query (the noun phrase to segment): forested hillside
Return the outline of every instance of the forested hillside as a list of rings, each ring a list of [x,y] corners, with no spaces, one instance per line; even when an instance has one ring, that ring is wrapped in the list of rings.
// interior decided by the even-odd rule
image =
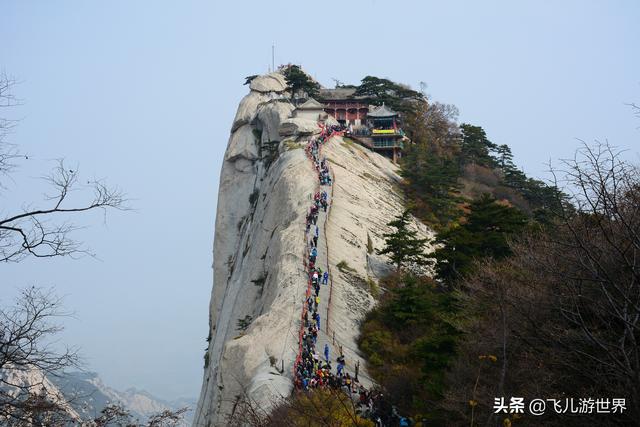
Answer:
[[[425,277],[409,264],[384,281],[378,306],[368,316],[361,329],[359,345],[367,357],[370,371],[385,391],[389,401],[399,412],[427,425],[628,425],[636,423],[640,408],[634,406],[640,392],[640,353],[637,343],[640,313],[639,270],[636,260],[640,254],[640,203],[638,168],[621,160],[618,151],[605,145],[579,147],[575,158],[554,172],[564,183],[563,190],[525,175],[516,165],[509,146],[493,144],[480,125],[458,124],[456,107],[432,101],[422,94],[385,79],[366,77],[357,91],[377,98],[403,112],[404,128],[411,139],[401,163],[408,210],[438,230],[438,248],[431,256],[434,278]],[[629,406],[624,414],[553,416],[553,410],[540,417],[493,413],[494,397],[535,399],[565,399],[626,398]],[[385,251],[397,243],[390,237]]]

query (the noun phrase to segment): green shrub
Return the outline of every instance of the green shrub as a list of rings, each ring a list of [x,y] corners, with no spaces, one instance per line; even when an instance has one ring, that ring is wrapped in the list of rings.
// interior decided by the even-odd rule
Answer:
[[[242,319],[238,319],[237,322],[237,329],[242,331],[244,332],[250,325],[253,319],[251,315],[247,315]]]
[[[286,140],[282,142],[287,152],[288,151],[294,150],[297,149],[301,149],[302,147],[301,145],[293,140]]]
[[[377,299],[380,297],[380,289],[376,281],[368,277],[366,281],[369,288],[369,291],[372,296]]]
[[[444,376],[456,353],[456,346],[460,333],[451,321],[457,317],[452,294],[439,290],[431,278],[406,274],[395,274],[383,280],[385,291],[378,306],[368,314],[361,326],[358,345],[366,359],[369,373],[385,390],[391,404],[396,405],[403,414],[412,415],[433,410],[433,404],[444,397]]]
[[[336,265],[339,270],[343,273],[354,273],[356,270],[354,268],[350,267],[348,263],[344,260],[342,260]]]

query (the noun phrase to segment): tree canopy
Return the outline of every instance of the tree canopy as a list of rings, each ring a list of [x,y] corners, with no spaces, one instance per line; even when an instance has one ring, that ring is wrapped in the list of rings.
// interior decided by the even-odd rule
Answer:
[[[358,86],[354,95],[370,97],[378,104],[384,103],[397,111],[406,111],[411,109],[409,101],[424,101],[424,95],[417,91],[411,89],[410,87],[396,83],[388,79],[371,76],[366,76],[361,80],[361,84]]]
[[[508,240],[510,236],[524,229],[527,223],[527,217],[515,208],[498,202],[488,194],[485,194],[470,204],[470,210],[464,223],[445,232],[440,234],[435,241],[442,246],[435,251],[434,256],[437,261],[436,269],[439,280],[451,281],[470,272],[474,259],[489,257],[496,259],[503,258],[511,253]]]
[[[489,152],[497,147],[487,138],[486,133],[482,127],[464,123],[460,125],[462,137],[461,143],[460,160],[461,164],[474,163],[485,166],[492,167],[496,164],[494,159]]]
[[[417,231],[409,229],[410,212],[406,210],[401,214],[397,216],[386,225],[395,228],[394,232],[383,234],[385,241],[385,247],[377,252],[381,255],[388,255],[398,271],[403,267],[407,265],[424,265],[429,263],[428,259],[425,253],[425,246],[429,239],[423,239],[417,238]]]
[[[533,219],[542,223],[548,223],[561,209],[566,208],[565,197],[557,187],[529,177],[514,164],[512,151],[507,144],[498,145],[491,142],[482,127],[464,123],[458,126],[455,122],[456,115],[451,113],[453,107],[435,103],[424,106],[416,106],[412,111],[405,113],[405,130],[412,139],[413,144],[408,144],[401,162],[401,174],[405,179],[403,187],[411,202],[412,211],[418,216],[435,226],[444,228],[460,219],[461,211],[459,207],[486,192],[498,199],[504,199],[516,206]],[[476,186],[483,191],[473,190]]]
[[[320,85],[304,72],[299,65],[291,65],[283,69],[283,73],[285,77],[292,99],[302,92],[311,97],[317,97],[320,87]]]
[[[454,323],[455,299],[450,293],[441,292],[435,282],[427,277],[406,273],[389,276],[383,282],[386,291],[377,307],[366,316],[358,343],[368,361],[368,371],[384,389],[388,403],[397,406],[402,413],[418,419],[423,417],[432,420],[437,419],[433,402],[443,397],[445,373],[456,352],[455,343],[459,333]]]

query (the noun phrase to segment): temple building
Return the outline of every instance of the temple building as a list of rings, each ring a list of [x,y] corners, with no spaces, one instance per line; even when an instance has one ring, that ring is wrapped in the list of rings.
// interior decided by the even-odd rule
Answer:
[[[348,87],[340,87],[333,89],[321,89],[319,96],[324,105],[324,111],[333,117],[346,128],[346,135],[362,145],[390,158],[396,163],[402,155],[404,144],[408,140],[401,128],[400,115],[385,105],[379,106],[371,105],[370,101],[375,101],[367,96],[355,96],[356,88]]]
[[[369,110],[369,98],[355,95],[356,88],[340,87],[333,89],[320,89],[320,96],[325,106],[325,112],[335,118],[341,124],[347,127],[350,125],[355,126],[359,126],[364,124]]]
[[[292,116],[302,118],[314,120],[317,121],[326,119],[325,106],[311,97],[308,100],[294,110]]]
[[[404,146],[404,142],[407,138],[399,125],[399,114],[386,106],[384,105],[377,107],[372,106],[368,113],[367,117],[368,127],[370,131],[370,136],[373,149],[390,158],[395,162],[401,157]]]

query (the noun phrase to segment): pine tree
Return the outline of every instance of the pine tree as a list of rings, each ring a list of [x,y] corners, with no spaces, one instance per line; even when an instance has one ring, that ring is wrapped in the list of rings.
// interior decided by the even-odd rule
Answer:
[[[394,82],[390,80],[373,76],[366,76],[361,80],[361,84],[356,88],[355,96],[365,96],[371,98],[375,104],[381,105],[383,103],[395,110],[399,112],[406,112],[412,108],[413,104],[407,101],[413,100],[421,102],[425,101],[424,95],[417,91],[413,90],[408,87]]]
[[[294,100],[296,95],[300,92],[304,92],[310,97],[317,97],[319,93],[320,85],[312,79],[297,65],[291,65],[283,71],[288,88],[291,93],[291,99]]]
[[[507,240],[509,236],[522,230],[527,223],[527,217],[516,208],[499,203],[491,196],[485,194],[479,198],[473,201],[470,206],[470,212],[465,223],[440,235],[436,241],[442,245],[435,253],[434,257],[438,262],[436,269],[438,277],[446,282],[453,280],[472,271],[474,259],[489,257],[496,259],[504,258],[512,253]]]
[[[509,146],[505,144],[500,145],[496,146],[493,150],[496,154],[494,158],[496,164],[499,169],[504,173],[509,170],[515,169],[515,165],[513,163],[513,155]]]
[[[245,83],[242,85],[249,85],[253,80],[259,76],[260,75],[252,75],[245,77]]]
[[[385,247],[377,252],[379,255],[389,255],[393,264],[399,272],[406,264],[423,265],[427,265],[430,261],[425,254],[425,246],[429,239],[423,239],[417,238],[417,231],[409,230],[408,226],[410,217],[410,211],[406,210],[400,215],[396,216],[394,220],[390,221],[387,225],[396,229],[394,232],[382,235],[385,239]]]
[[[424,143],[408,146],[402,161],[403,168],[400,174],[405,178],[404,185],[412,201],[412,210],[421,218],[434,223],[446,223],[459,215],[457,208],[460,170],[455,157],[438,153],[437,147],[429,143]]]
[[[487,137],[485,132],[482,127],[464,123],[459,126],[462,132],[462,148],[460,158],[461,164],[466,164],[475,163],[479,165],[490,167],[495,166],[493,158],[489,155],[489,151],[495,149],[496,145],[491,142]]]

